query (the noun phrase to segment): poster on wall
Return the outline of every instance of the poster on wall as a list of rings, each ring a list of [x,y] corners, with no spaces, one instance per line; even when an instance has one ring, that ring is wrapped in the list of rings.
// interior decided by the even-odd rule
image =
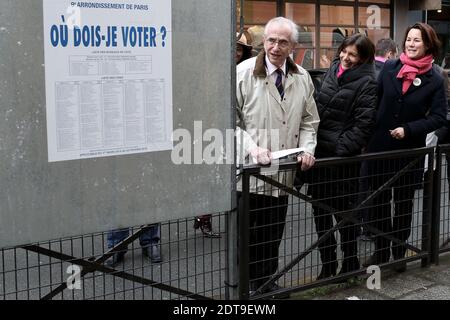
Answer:
[[[89,1],[61,0],[43,0],[44,18],[45,77],[46,91],[47,133],[49,162],[71,160],[169,150],[173,149],[172,136],[172,56],[171,1],[143,0],[93,0]]]

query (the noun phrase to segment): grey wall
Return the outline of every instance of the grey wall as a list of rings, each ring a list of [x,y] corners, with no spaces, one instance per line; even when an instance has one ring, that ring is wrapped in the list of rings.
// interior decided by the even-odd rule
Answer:
[[[202,213],[230,210],[232,165],[172,165],[170,152],[159,152],[94,159],[48,163],[45,94],[42,0],[0,0],[0,230],[0,248],[4,247],[105,230],[117,227],[138,225],[183,217],[189,217]],[[192,131],[194,120],[202,120],[204,129],[211,127],[223,129],[232,127],[231,112],[231,65],[233,57],[230,48],[232,42],[231,1],[215,0],[172,0],[174,129],[183,127]]]

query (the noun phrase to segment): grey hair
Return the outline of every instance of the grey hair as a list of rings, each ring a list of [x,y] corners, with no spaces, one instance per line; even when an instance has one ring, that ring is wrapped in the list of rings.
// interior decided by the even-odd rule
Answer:
[[[266,25],[265,26],[264,32],[264,36],[267,36],[267,31],[269,26],[273,24],[276,24],[284,26],[288,26],[291,30],[291,40],[294,44],[298,42],[299,35],[298,26],[291,20],[284,17],[275,17],[268,21]]]

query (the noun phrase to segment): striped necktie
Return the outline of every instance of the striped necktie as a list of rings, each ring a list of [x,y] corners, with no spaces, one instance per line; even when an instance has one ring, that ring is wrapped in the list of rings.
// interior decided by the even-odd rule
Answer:
[[[277,76],[275,84],[278,91],[280,95],[281,99],[283,99],[284,95],[284,90],[282,80],[282,74],[283,74],[281,69],[278,69],[276,70]]]

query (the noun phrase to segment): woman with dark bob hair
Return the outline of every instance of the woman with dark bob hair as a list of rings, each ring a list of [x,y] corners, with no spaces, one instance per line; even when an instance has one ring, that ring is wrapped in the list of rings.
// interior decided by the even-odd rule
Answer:
[[[316,102],[320,117],[315,158],[338,157],[349,157],[361,154],[363,150],[367,145],[375,120],[376,94],[376,82],[374,72],[374,59],[375,47],[369,38],[362,34],[355,34],[344,39],[338,50],[335,58],[325,76],[320,90],[316,98]],[[333,227],[333,215],[338,223],[345,217],[345,212],[351,210],[354,202],[353,196],[357,193],[359,169],[359,164],[346,164],[323,167],[318,167],[306,173],[306,179],[309,183],[308,191],[312,198],[336,210],[333,214],[321,207],[313,205],[313,209],[316,231],[319,238]],[[359,269],[360,265],[357,253],[357,229],[354,223],[346,221],[339,230],[343,255],[342,264],[339,275]],[[338,266],[335,237],[333,232],[328,238],[319,245],[319,249],[322,266],[321,272],[317,279],[327,278],[336,275]]]
[[[410,149],[425,147],[427,134],[445,125],[447,106],[447,102],[443,78],[440,71],[433,64],[433,59],[438,55],[440,43],[436,34],[432,27],[424,23],[417,23],[406,29],[403,45],[403,52],[399,59],[387,61],[378,78],[378,109],[375,130],[368,147],[368,152],[375,152]],[[423,176],[423,161],[420,161],[375,198],[373,204],[373,212],[374,226],[381,232],[375,238],[375,252],[365,265],[387,263],[392,255],[395,260],[404,258],[406,251],[406,243],[411,233],[413,202],[415,190],[421,188]],[[398,159],[369,161],[369,172],[372,188],[376,190],[402,169],[406,167],[414,158],[402,156]],[[406,262],[396,264],[395,271],[402,272],[406,270]],[[391,205],[392,193],[391,186],[393,190],[394,214],[391,218]],[[385,235],[398,239],[392,243]]]

